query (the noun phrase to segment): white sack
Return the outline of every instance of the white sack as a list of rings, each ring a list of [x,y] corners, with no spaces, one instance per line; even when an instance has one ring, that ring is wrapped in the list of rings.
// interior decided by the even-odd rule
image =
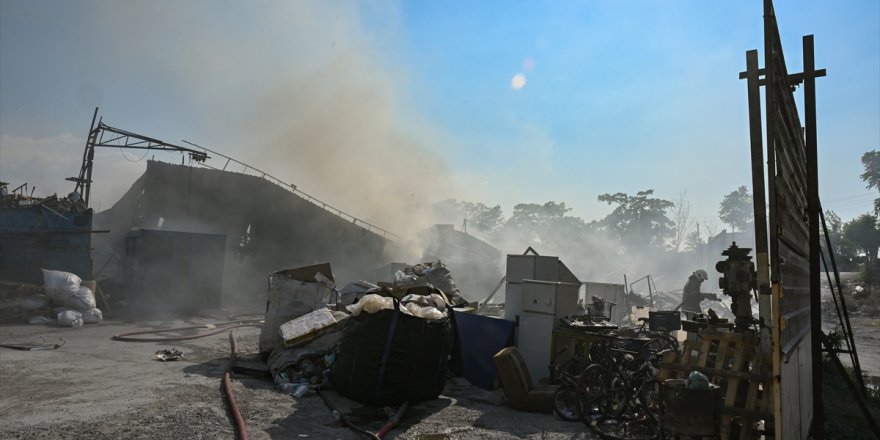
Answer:
[[[78,328],[83,326],[83,322],[82,315],[80,312],[73,310],[68,310],[61,313],[59,313],[57,317],[59,325],[71,327]]]

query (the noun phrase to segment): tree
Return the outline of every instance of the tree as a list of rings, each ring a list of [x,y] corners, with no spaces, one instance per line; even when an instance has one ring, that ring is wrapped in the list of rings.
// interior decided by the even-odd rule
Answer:
[[[732,232],[743,231],[750,228],[753,222],[753,212],[752,197],[746,186],[741,186],[734,191],[724,196],[719,208],[719,216],[721,220],[732,228]]]
[[[697,223],[695,228],[685,237],[685,245],[688,249],[692,250],[696,250],[705,243],[701,235],[701,232],[699,228],[699,224]]]
[[[870,214],[863,214],[848,223],[843,227],[843,240],[853,247],[858,253],[863,254],[868,265],[868,268],[872,266],[877,257],[878,250],[880,250],[880,229],[878,229],[878,218]]]
[[[649,197],[654,193],[653,189],[640,191],[634,196],[630,196],[624,193],[608,194],[601,194],[597,200],[618,206],[600,222],[603,227],[613,234],[628,248],[649,247],[660,248],[664,247],[666,240],[673,232],[674,222],[666,216],[666,211],[675,205],[671,202],[666,200]]]
[[[485,236],[491,235],[503,224],[503,216],[500,205],[495,206],[490,208],[482,203],[467,203],[465,207],[465,211],[467,215],[467,225],[468,229],[473,229]]]
[[[583,224],[580,218],[564,216],[571,209],[566,207],[564,202],[560,203],[550,201],[543,204],[523,203],[515,205],[511,216],[504,224],[505,231],[520,234],[530,243],[546,243],[549,234],[564,218],[575,219]]]
[[[694,227],[694,223],[690,217],[690,204],[686,199],[686,191],[679,194],[679,198],[675,203],[672,209],[672,220],[674,223],[674,232],[673,245],[676,253],[688,242],[689,235]]]
[[[848,241],[843,238],[844,234],[843,231],[845,226],[840,217],[834,212],[829,210],[825,212],[825,219],[828,232],[828,238],[830,241],[835,261],[839,269],[843,271],[850,271],[855,269],[854,264],[855,253]],[[823,236],[820,242],[821,247],[827,252],[827,247],[823,228],[820,232]]]
[[[469,232],[475,233],[484,237],[489,237],[499,229],[503,222],[503,214],[499,204],[491,208],[482,203],[476,203],[451,199],[446,199],[433,205],[435,215],[444,222],[451,222],[454,224],[463,224],[465,221]]]
[[[867,183],[867,189],[876,188],[880,192],[880,151],[874,150],[867,152],[862,156],[861,160],[866,171],[860,176],[863,181]],[[874,199],[874,207],[875,215],[880,216],[880,198]]]

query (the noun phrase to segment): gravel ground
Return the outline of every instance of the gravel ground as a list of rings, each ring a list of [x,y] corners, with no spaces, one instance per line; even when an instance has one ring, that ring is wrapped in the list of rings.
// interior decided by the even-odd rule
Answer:
[[[230,320],[228,314],[219,313],[186,321],[158,321],[131,323],[116,321],[75,329],[37,325],[0,325],[0,342],[56,342],[60,336],[67,343],[57,350],[23,351],[0,348],[0,438],[9,439],[236,439],[231,416],[224,399],[221,381],[230,354],[226,333],[196,340],[171,343],[136,343],[112,341],[111,335],[132,331]],[[591,439],[596,438],[583,423],[565,422],[552,415],[517,412],[504,406],[500,391],[486,391],[473,386],[462,378],[450,381],[440,398],[413,406],[404,417],[400,426],[385,438],[413,440],[474,439]],[[237,374],[234,383],[234,393],[246,421],[250,439],[353,439],[364,438],[335,421],[319,397],[310,395],[297,399],[275,390],[271,381]],[[326,394],[338,408],[355,422],[369,430],[376,431],[384,424],[385,416],[331,392]],[[236,333],[242,355],[257,352],[259,328],[240,328]],[[174,362],[158,362],[152,357],[156,349],[177,347],[185,352],[185,359]]]

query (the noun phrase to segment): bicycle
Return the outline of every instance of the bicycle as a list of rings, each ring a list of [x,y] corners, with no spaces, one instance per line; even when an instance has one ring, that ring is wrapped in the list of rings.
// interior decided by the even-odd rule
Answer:
[[[609,341],[604,350],[603,363],[591,365],[580,375],[579,382],[582,395],[581,404],[581,417],[583,422],[595,430],[601,430],[606,427],[628,432],[638,425],[639,436],[650,436],[657,431],[659,424],[659,398],[656,377],[659,367],[659,362],[668,350],[654,353],[647,359],[641,360],[637,358],[638,353],[617,348]],[[610,434],[608,438],[616,438]]]
[[[561,384],[554,394],[554,413],[564,420],[571,421],[575,421],[580,420],[581,414],[581,401],[580,376],[585,368],[586,360],[581,356],[575,354],[573,357],[565,362],[554,364],[551,368],[552,377]],[[556,354],[556,360],[569,348],[565,347]]]

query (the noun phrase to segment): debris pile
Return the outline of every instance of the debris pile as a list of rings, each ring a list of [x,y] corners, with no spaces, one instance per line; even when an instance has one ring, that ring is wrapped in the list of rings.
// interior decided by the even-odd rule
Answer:
[[[156,359],[163,362],[174,361],[184,358],[184,354],[181,350],[174,348],[169,348],[156,351],[155,354]]]
[[[437,398],[444,388],[448,364],[454,341],[454,318],[447,295],[432,283],[442,286],[462,301],[449,270],[439,262],[410,266],[399,272],[394,283],[373,284],[360,280],[337,291],[329,264],[320,264],[277,272],[270,275],[266,316],[260,337],[260,351],[264,356],[277,388],[298,397],[330,385],[342,395],[364,404],[383,406]]]
[[[60,217],[64,217],[63,213],[82,212],[87,209],[81,195],[77,192],[71,192],[65,197],[60,197],[56,194],[46,197],[41,198],[28,195],[26,189],[26,183],[20,186],[11,192],[7,191],[5,182],[0,182],[0,201],[0,207],[7,208],[20,208],[39,207],[54,213]]]
[[[448,297],[450,304],[455,307],[467,305],[469,301],[462,297],[460,292],[456,285],[448,268],[440,260],[432,262],[420,263],[397,271],[395,274],[394,286],[412,287],[423,286],[435,287]]]
[[[266,358],[272,355],[273,351],[285,348],[281,329],[282,325],[290,321],[327,306],[335,296],[335,285],[330,264],[322,264],[275,272],[269,276],[269,282],[267,306],[264,324],[260,334],[259,347],[260,353]]]

